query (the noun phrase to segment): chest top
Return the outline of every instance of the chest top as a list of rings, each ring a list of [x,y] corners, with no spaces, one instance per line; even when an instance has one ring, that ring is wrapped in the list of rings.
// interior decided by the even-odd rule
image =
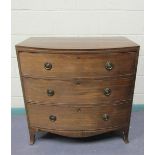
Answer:
[[[60,51],[64,53],[67,49],[67,52],[77,52],[75,53],[81,52],[81,49],[84,52],[94,52],[94,50],[100,52],[105,51],[103,50],[120,49],[130,49],[130,52],[132,49],[139,48],[139,45],[138,45],[132,41],[124,37],[91,37],[93,38],[81,37],[76,38],[71,37],[67,38],[63,37],[62,38],[52,37],[32,37],[16,45],[16,48],[18,51],[23,50],[21,51],[28,50],[32,50],[36,49],[44,51],[51,50],[57,50],[57,52],[61,52]],[[37,52],[37,50],[36,50],[32,52]]]

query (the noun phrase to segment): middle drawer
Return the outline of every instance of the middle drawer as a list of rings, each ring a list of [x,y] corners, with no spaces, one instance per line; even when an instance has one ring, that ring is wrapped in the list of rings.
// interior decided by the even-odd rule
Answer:
[[[28,78],[24,78],[23,77],[26,100],[28,102],[33,102],[43,104],[56,104],[58,103],[71,104],[75,103],[80,104],[90,104],[97,103],[110,102],[114,101],[127,100],[132,98],[133,90],[133,80],[132,78],[106,79],[97,80],[83,79],[61,80],[49,80]]]

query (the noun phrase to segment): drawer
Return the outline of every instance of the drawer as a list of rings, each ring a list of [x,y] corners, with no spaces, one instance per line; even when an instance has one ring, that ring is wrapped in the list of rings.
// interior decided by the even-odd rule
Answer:
[[[49,129],[64,130],[95,130],[105,128],[110,128],[124,125],[128,123],[129,123],[131,104],[119,104],[121,105],[113,106],[94,106],[82,107],[76,106],[72,107],[68,106],[55,106],[35,105],[28,105],[28,110],[30,125],[36,127]]]
[[[112,76],[130,75],[135,73],[135,65],[136,59],[135,61],[137,54],[134,52],[117,53],[97,54],[54,54],[32,53],[20,52],[19,55],[21,68],[21,72],[23,76],[42,77],[48,77],[46,78],[55,77],[62,78],[83,77],[93,77]]]
[[[87,104],[102,103],[106,103],[108,102],[109,104],[117,101],[118,100],[125,100],[130,99],[132,98],[133,90],[133,85],[134,81],[133,78],[106,79],[98,80],[89,80],[91,79],[85,80],[81,79],[67,80],[45,80],[41,79],[23,78],[26,97],[26,101],[29,102],[33,102],[43,104],[65,103],[70,104]]]

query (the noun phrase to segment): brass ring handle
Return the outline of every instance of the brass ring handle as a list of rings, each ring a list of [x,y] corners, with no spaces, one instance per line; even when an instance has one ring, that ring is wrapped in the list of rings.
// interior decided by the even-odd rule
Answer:
[[[109,61],[107,61],[105,65],[105,68],[110,71],[111,70],[113,69],[113,64]]]
[[[104,91],[104,95],[106,96],[110,96],[111,94],[111,89],[109,88],[105,88]]]
[[[52,96],[56,93],[53,92],[55,91],[51,89],[47,89],[47,94],[48,96]]]
[[[103,113],[102,118],[104,121],[108,121],[109,119],[109,115],[108,114],[104,114]]]
[[[55,117],[57,116],[51,115],[49,117],[50,121],[55,122],[57,118]]]
[[[44,68],[47,70],[51,70],[52,68],[52,64],[47,62],[44,64]]]

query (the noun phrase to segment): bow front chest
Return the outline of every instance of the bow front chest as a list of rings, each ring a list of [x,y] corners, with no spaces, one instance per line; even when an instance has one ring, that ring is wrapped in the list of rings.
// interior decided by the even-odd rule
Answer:
[[[123,37],[97,38],[59,38],[35,37],[26,40],[16,45],[17,56],[25,105],[30,138],[30,144],[33,144],[35,140],[35,133],[38,131],[44,131],[70,137],[87,137],[111,131],[117,131],[122,134],[123,139],[127,144],[128,140],[128,136],[133,96],[138,58],[139,49],[139,45]]]

